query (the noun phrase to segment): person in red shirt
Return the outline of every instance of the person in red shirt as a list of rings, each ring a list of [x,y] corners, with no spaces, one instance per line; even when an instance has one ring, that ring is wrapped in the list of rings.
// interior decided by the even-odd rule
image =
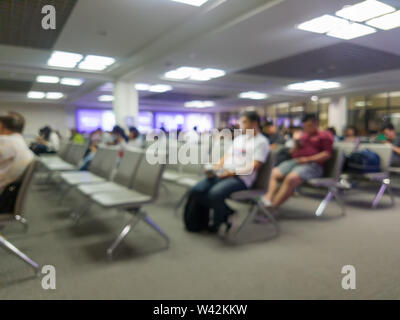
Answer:
[[[291,160],[284,161],[272,170],[269,185],[268,191],[260,200],[265,207],[274,208],[279,208],[293,193],[296,187],[308,180],[314,178],[320,178],[323,174],[323,167],[325,163],[332,155],[334,138],[331,132],[327,131],[322,131],[318,129],[318,122],[315,115],[306,115],[303,119],[303,131],[300,136],[294,137],[295,143],[294,149],[289,150],[292,156]],[[279,188],[279,181],[283,181]]]

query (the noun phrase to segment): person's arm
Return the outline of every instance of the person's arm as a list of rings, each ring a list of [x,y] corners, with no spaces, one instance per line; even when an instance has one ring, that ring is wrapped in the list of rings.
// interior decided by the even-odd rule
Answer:
[[[400,147],[392,144],[391,146],[393,151],[394,152],[399,155],[400,155]]]
[[[320,153],[310,156],[305,157],[301,157],[296,159],[298,163],[303,164],[313,162],[319,163],[323,163],[328,160],[329,160],[332,155],[333,149],[333,143],[334,143],[333,139],[327,138],[325,138],[321,141],[322,145],[322,150]]]
[[[305,157],[301,157],[296,159],[299,164],[303,164],[313,162],[322,163],[326,161],[330,158],[332,153],[328,151],[325,151],[321,152],[312,156]]]
[[[235,171],[231,170],[227,170],[223,171],[220,175],[217,176],[221,179],[222,179],[230,177],[233,177],[237,175],[246,175],[250,172],[257,172],[261,166],[262,164],[262,162],[256,160],[252,163],[245,167],[236,169]]]

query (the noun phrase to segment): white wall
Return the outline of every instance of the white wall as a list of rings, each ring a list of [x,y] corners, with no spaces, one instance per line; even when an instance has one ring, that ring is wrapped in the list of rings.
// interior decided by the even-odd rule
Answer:
[[[25,117],[26,123],[24,134],[26,136],[37,135],[39,129],[47,124],[54,129],[59,130],[64,137],[69,135],[69,129],[74,120],[69,118],[74,117],[73,112],[70,112],[65,104],[52,104],[46,103],[42,104],[38,103],[4,103],[0,102],[0,111],[15,111],[20,113]]]

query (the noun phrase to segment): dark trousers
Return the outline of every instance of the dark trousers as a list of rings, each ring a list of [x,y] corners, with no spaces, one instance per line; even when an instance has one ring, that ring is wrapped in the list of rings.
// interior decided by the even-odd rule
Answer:
[[[189,197],[189,201],[195,201],[200,205],[213,209],[214,214],[213,217],[213,226],[217,228],[226,221],[228,216],[234,212],[226,205],[225,200],[227,198],[233,193],[239,191],[247,189],[247,187],[243,181],[237,177],[233,177],[224,179],[215,178],[208,178],[201,181],[192,188]]]

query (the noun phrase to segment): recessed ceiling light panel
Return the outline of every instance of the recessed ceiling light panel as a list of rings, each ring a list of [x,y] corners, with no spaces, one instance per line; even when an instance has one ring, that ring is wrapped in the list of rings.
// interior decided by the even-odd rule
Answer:
[[[98,97],[98,101],[103,102],[109,102],[114,101],[114,96],[110,95],[102,95]]]
[[[59,92],[48,92],[46,95],[46,99],[56,100],[60,99],[64,97],[63,93]]]
[[[62,85],[75,86],[79,86],[83,84],[84,80],[77,78],[62,78],[60,82]]]
[[[322,34],[337,28],[348,25],[348,22],[346,20],[330,15],[323,15],[323,16],[307,21],[297,26],[297,28],[306,31],[318,33]]]
[[[181,3],[190,5],[198,7],[201,6],[209,0],[170,0],[172,1]]]
[[[375,29],[371,27],[356,23],[348,23],[348,25],[334,29],[331,31],[327,33],[327,35],[333,37],[348,40],[371,34],[376,32],[376,29]]]
[[[363,22],[373,18],[375,18],[395,11],[396,9],[391,6],[386,4],[379,1],[371,0],[367,0],[351,6],[347,6],[340,10],[336,12],[337,16],[357,22]]]
[[[71,68],[75,68],[78,62],[82,60],[83,56],[80,54],[67,52],[59,51],[54,51],[49,59],[47,64],[50,66],[56,67]]]
[[[400,11],[396,11],[396,12],[389,14],[367,21],[366,23],[371,26],[384,30],[389,30],[400,27]]]
[[[60,81],[59,77],[52,76],[40,75],[36,77],[36,82],[43,83],[58,83]]]
[[[45,93],[44,92],[36,91],[31,91],[27,93],[27,97],[31,99],[43,99],[45,97]]]
[[[259,92],[251,91],[247,92],[244,92],[239,94],[239,97],[243,99],[259,100],[263,100],[268,98],[268,94]]]

